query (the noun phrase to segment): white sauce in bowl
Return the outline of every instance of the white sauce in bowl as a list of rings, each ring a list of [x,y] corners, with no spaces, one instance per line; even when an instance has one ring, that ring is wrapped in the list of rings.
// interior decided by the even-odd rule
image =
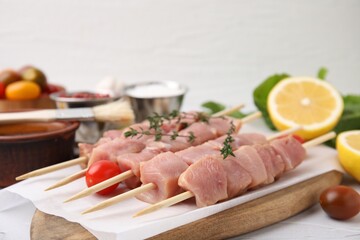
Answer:
[[[172,97],[181,95],[185,93],[186,89],[186,88],[182,86],[175,82],[150,82],[148,83],[134,85],[126,90],[126,95],[137,98],[155,98]]]

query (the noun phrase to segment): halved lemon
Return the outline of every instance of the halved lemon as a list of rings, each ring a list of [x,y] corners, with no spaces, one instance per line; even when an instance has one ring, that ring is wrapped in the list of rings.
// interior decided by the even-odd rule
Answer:
[[[349,131],[346,131],[339,134],[336,141],[336,147],[338,151],[338,156],[341,164],[346,171],[356,179],[360,182],[360,130],[353,130]]]
[[[335,127],[339,120],[343,111],[343,101],[341,96],[333,86],[322,80],[309,77],[291,77],[280,82],[271,90],[268,96],[268,109],[270,117],[276,128],[280,130],[284,130],[299,125],[303,126],[303,130],[296,133],[306,140],[319,136],[326,133]]]

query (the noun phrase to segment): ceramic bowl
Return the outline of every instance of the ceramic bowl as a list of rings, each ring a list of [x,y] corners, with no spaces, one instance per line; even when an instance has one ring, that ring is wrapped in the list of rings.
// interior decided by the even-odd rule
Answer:
[[[71,159],[74,157],[75,132],[79,126],[79,122],[68,122],[56,121],[46,123],[42,122],[36,123],[23,123],[0,125],[0,162],[1,166],[0,175],[0,187],[6,187],[16,182],[15,178],[30,171]]]

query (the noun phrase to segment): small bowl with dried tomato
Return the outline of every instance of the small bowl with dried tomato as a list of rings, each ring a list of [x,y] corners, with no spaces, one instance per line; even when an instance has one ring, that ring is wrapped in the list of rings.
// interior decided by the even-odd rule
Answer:
[[[92,107],[103,104],[109,103],[118,99],[107,94],[102,94],[88,91],[84,91],[70,92],[64,91],[50,94],[50,98],[55,102],[58,109],[78,108],[87,107]],[[102,135],[104,131],[112,129],[119,127],[112,123],[104,122],[88,121],[86,122],[82,122],[76,134],[76,141],[80,142],[93,143],[97,141]]]
[[[56,93],[50,94],[50,98],[55,101],[57,108],[62,108],[60,109],[68,108],[87,107],[91,107],[102,104],[108,103],[113,101],[117,98],[111,97],[111,96],[107,94],[102,94],[88,91],[84,91],[70,92],[62,91]]]

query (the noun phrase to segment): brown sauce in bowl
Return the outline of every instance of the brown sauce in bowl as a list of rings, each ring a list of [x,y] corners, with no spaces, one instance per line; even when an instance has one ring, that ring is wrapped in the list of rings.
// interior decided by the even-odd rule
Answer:
[[[41,133],[57,131],[66,127],[66,124],[61,122],[53,122],[47,123],[38,122],[34,123],[22,123],[12,124],[0,125],[0,136],[10,136],[23,135]]]

